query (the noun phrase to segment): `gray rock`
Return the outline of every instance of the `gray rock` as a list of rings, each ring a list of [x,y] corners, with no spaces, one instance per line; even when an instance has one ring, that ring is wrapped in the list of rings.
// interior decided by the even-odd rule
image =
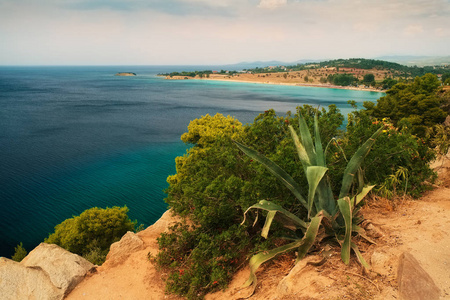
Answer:
[[[410,253],[404,252],[400,257],[397,280],[398,280],[400,298],[406,300],[439,300],[440,294],[440,290],[429,275],[420,265],[420,264]]]
[[[0,298],[3,300],[23,300],[27,299],[46,300],[56,300],[63,299],[65,293],[60,289],[56,288],[52,283],[48,274],[38,267],[27,267],[20,263],[1,257],[0,258]]]
[[[58,246],[53,244],[41,243],[22,260],[21,264],[27,267],[38,267],[40,268],[49,275],[50,279],[54,286],[62,290],[66,294],[72,290],[85,276],[87,272],[94,268],[94,265],[85,259]]]

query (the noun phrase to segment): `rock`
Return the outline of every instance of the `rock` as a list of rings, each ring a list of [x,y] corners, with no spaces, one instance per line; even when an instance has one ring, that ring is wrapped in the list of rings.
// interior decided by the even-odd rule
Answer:
[[[115,76],[136,76],[136,73],[132,72],[118,72],[120,73],[116,73]]]
[[[105,264],[109,267],[113,267],[118,265],[122,263],[129,257],[131,253],[138,251],[144,248],[144,243],[138,235],[134,233],[129,231],[122,237],[120,241],[114,243],[110,246],[110,250],[106,258]]]
[[[21,263],[23,266],[33,268],[40,268],[47,274],[55,287],[62,290],[63,294],[66,294],[72,290],[85,276],[90,270],[94,268],[94,265],[85,259],[58,246],[53,244],[41,243],[24,258]]]
[[[307,295],[313,297],[318,296],[322,290],[326,289],[334,283],[334,280],[323,276],[317,276],[317,273],[312,266],[307,266],[308,262],[321,260],[321,256],[309,256],[298,262],[292,269],[287,276],[284,277],[279,283],[277,287],[277,294],[280,300],[289,297],[298,297],[302,295]]]
[[[387,276],[391,274],[392,270],[392,265],[390,259],[391,259],[390,255],[387,254],[383,251],[374,251],[371,257],[371,262],[372,270],[377,273],[381,275]]]
[[[56,300],[63,299],[64,295],[64,291],[55,287],[52,283],[48,274],[38,267],[27,267],[20,263],[1,257],[0,258],[0,296],[2,300],[10,300],[41,299]]]
[[[438,300],[440,297],[440,290],[429,275],[420,265],[420,263],[409,253],[405,252],[400,256],[398,274],[397,278],[398,282],[400,298],[406,300]]]

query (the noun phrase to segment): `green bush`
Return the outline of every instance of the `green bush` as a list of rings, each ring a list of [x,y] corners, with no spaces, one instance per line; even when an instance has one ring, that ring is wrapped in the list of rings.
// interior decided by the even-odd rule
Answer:
[[[12,257],[11,259],[18,262],[22,261],[27,255],[27,251],[26,250],[23,246],[23,244],[21,241],[15,248],[15,252]]]
[[[380,124],[384,124],[386,128],[384,132],[378,137],[378,141],[373,147],[371,151],[365,159],[361,167],[366,181],[376,185],[375,191],[384,191],[381,195],[389,198],[405,193],[415,198],[419,197],[421,193],[430,189],[430,183],[436,178],[436,174],[430,169],[429,164],[435,157],[434,151],[430,149],[422,138],[419,138],[412,134],[412,128],[404,125],[400,130],[392,124],[389,119],[385,118],[381,120],[371,117],[367,111],[363,110],[351,112],[348,119],[347,130],[341,142],[341,146],[347,156],[355,152],[358,146],[373,134]],[[344,156],[334,147],[336,155],[330,158],[330,164],[334,165],[332,172],[339,172],[343,169],[346,162]],[[396,186],[391,186],[386,193],[386,188],[389,184],[386,180],[390,180],[402,168],[406,173],[406,177],[400,179]]]
[[[364,106],[371,115],[379,119],[388,117],[396,127],[409,126],[413,134],[423,138],[426,136],[427,129],[444,121],[447,115],[445,111],[441,108],[442,102],[438,95],[441,83],[435,74],[426,74],[421,77],[416,77],[412,83],[398,83],[386,92],[386,96],[379,98],[376,104],[369,102],[365,102]]]
[[[103,263],[109,250],[110,245],[119,240],[128,231],[134,231],[136,223],[130,220],[127,215],[129,209],[126,207],[115,207],[103,209],[95,207],[85,211],[78,216],[70,218],[55,226],[55,232],[50,235],[44,242],[58,245],[63,248],[71,252],[82,256],[95,264],[99,264]]]
[[[308,187],[308,182],[302,168],[298,167],[300,162],[289,129],[290,124],[298,133],[299,115],[288,112],[285,116],[277,116],[274,110],[268,110],[256,117],[253,123],[244,126],[236,119],[219,115],[211,116],[207,115],[190,123],[187,133],[183,134],[182,140],[192,146],[185,155],[176,159],[176,174],[168,177],[167,202],[174,212],[190,220],[189,226],[182,222],[159,238],[160,253],[153,259],[168,273],[167,291],[195,299],[202,298],[205,294],[223,287],[249,254],[273,248],[285,232],[275,229],[283,226],[273,223],[273,234],[266,240],[257,234],[264,226],[264,218],[259,218],[254,227],[248,228],[238,226],[246,209],[260,199],[267,199],[302,218],[307,217],[308,211],[292,194],[290,190],[275,177],[261,164],[239,151],[232,140],[237,140],[264,155],[282,168],[302,187]],[[434,176],[426,164],[432,156],[427,147],[409,133],[385,131],[379,138],[361,166],[366,181],[378,185],[376,189],[383,185],[387,177],[403,167],[408,169],[407,193],[417,194],[427,188],[423,182]],[[346,134],[340,130],[344,118],[335,105],[331,105],[326,109],[322,108],[318,113],[319,130],[323,149],[328,148],[326,159],[329,169],[327,173],[333,193],[339,193],[343,171],[347,162],[345,158],[350,158],[361,143],[369,138],[381,124],[368,113],[352,113]],[[309,130],[313,130],[315,108],[307,105],[299,108]],[[396,189],[403,191],[406,183],[402,182]],[[225,260],[228,264],[224,266],[217,262]]]

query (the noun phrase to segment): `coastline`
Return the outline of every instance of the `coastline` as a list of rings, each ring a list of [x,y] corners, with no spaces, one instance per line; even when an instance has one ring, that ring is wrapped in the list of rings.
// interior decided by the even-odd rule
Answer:
[[[188,78],[181,76],[173,76],[171,79],[169,76],[165,76],[165,80],[195,80],[216,81],[233,82],[248,83],[259,84],[278,85],[291,86],[314,87],[319,88],[340,89],[372,92],[385,93],[385,90],[381,90],[372,88],[359,87],[349,86],[340,86],[328,84],[318,83],[313,83],[291,82],[278,82],[267,80],[257,80],[261,78],[254,77],[255,80],[236,79],[233,77],[224,78],[226,77],[218,78],[220,77],[206,78]]]

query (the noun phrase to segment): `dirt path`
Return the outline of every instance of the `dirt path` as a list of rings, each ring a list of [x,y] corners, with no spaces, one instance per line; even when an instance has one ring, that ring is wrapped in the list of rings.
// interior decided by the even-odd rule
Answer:
[[[363,274],[360,265],[353,261],[348,267],[343,264],[339,256],[339,249],[333,247],[331,256],[326,263],[320,266],[314,266],[306,263],[320,260],[321,256],[312,254],[293,268],[292,257],[288,255],[268,264],[258,272],[258,284],[255,293],[250,299],[256,300],[295,299],[303,300],[312,299],[399,299],[396,276],[399,256],[406,251],[412,254],[441,290],[441,299],[450,299],[450,202],[450,160],[440,170],[441,186],[425,195],[420,201],[404,201],[393,208],[392,202],[379,201],[364,208],[363,212],[366,219],[370,222],[368,233],[375,238],[377,244],[360,243],[364,258],[371,263],[373,271],[368,274]],[[157,252],[156,237],[171,221],[166,216],[155,225],[139,234],[145,244],[145,248],[130,255],[128,259],[117,266],[112,266],[107,263],[98,268],[97,273],[86,279],[66,298],[70,300],[85,299],[181,299],[164,293],[164,285],[161,276],[148,261],[147,254]],[[237,274],[227,290],[206,296],[206,300],[238,299],[249,294],[250,290],[242,290],[241,286],[248,277],[248,269],[244,269]]]

